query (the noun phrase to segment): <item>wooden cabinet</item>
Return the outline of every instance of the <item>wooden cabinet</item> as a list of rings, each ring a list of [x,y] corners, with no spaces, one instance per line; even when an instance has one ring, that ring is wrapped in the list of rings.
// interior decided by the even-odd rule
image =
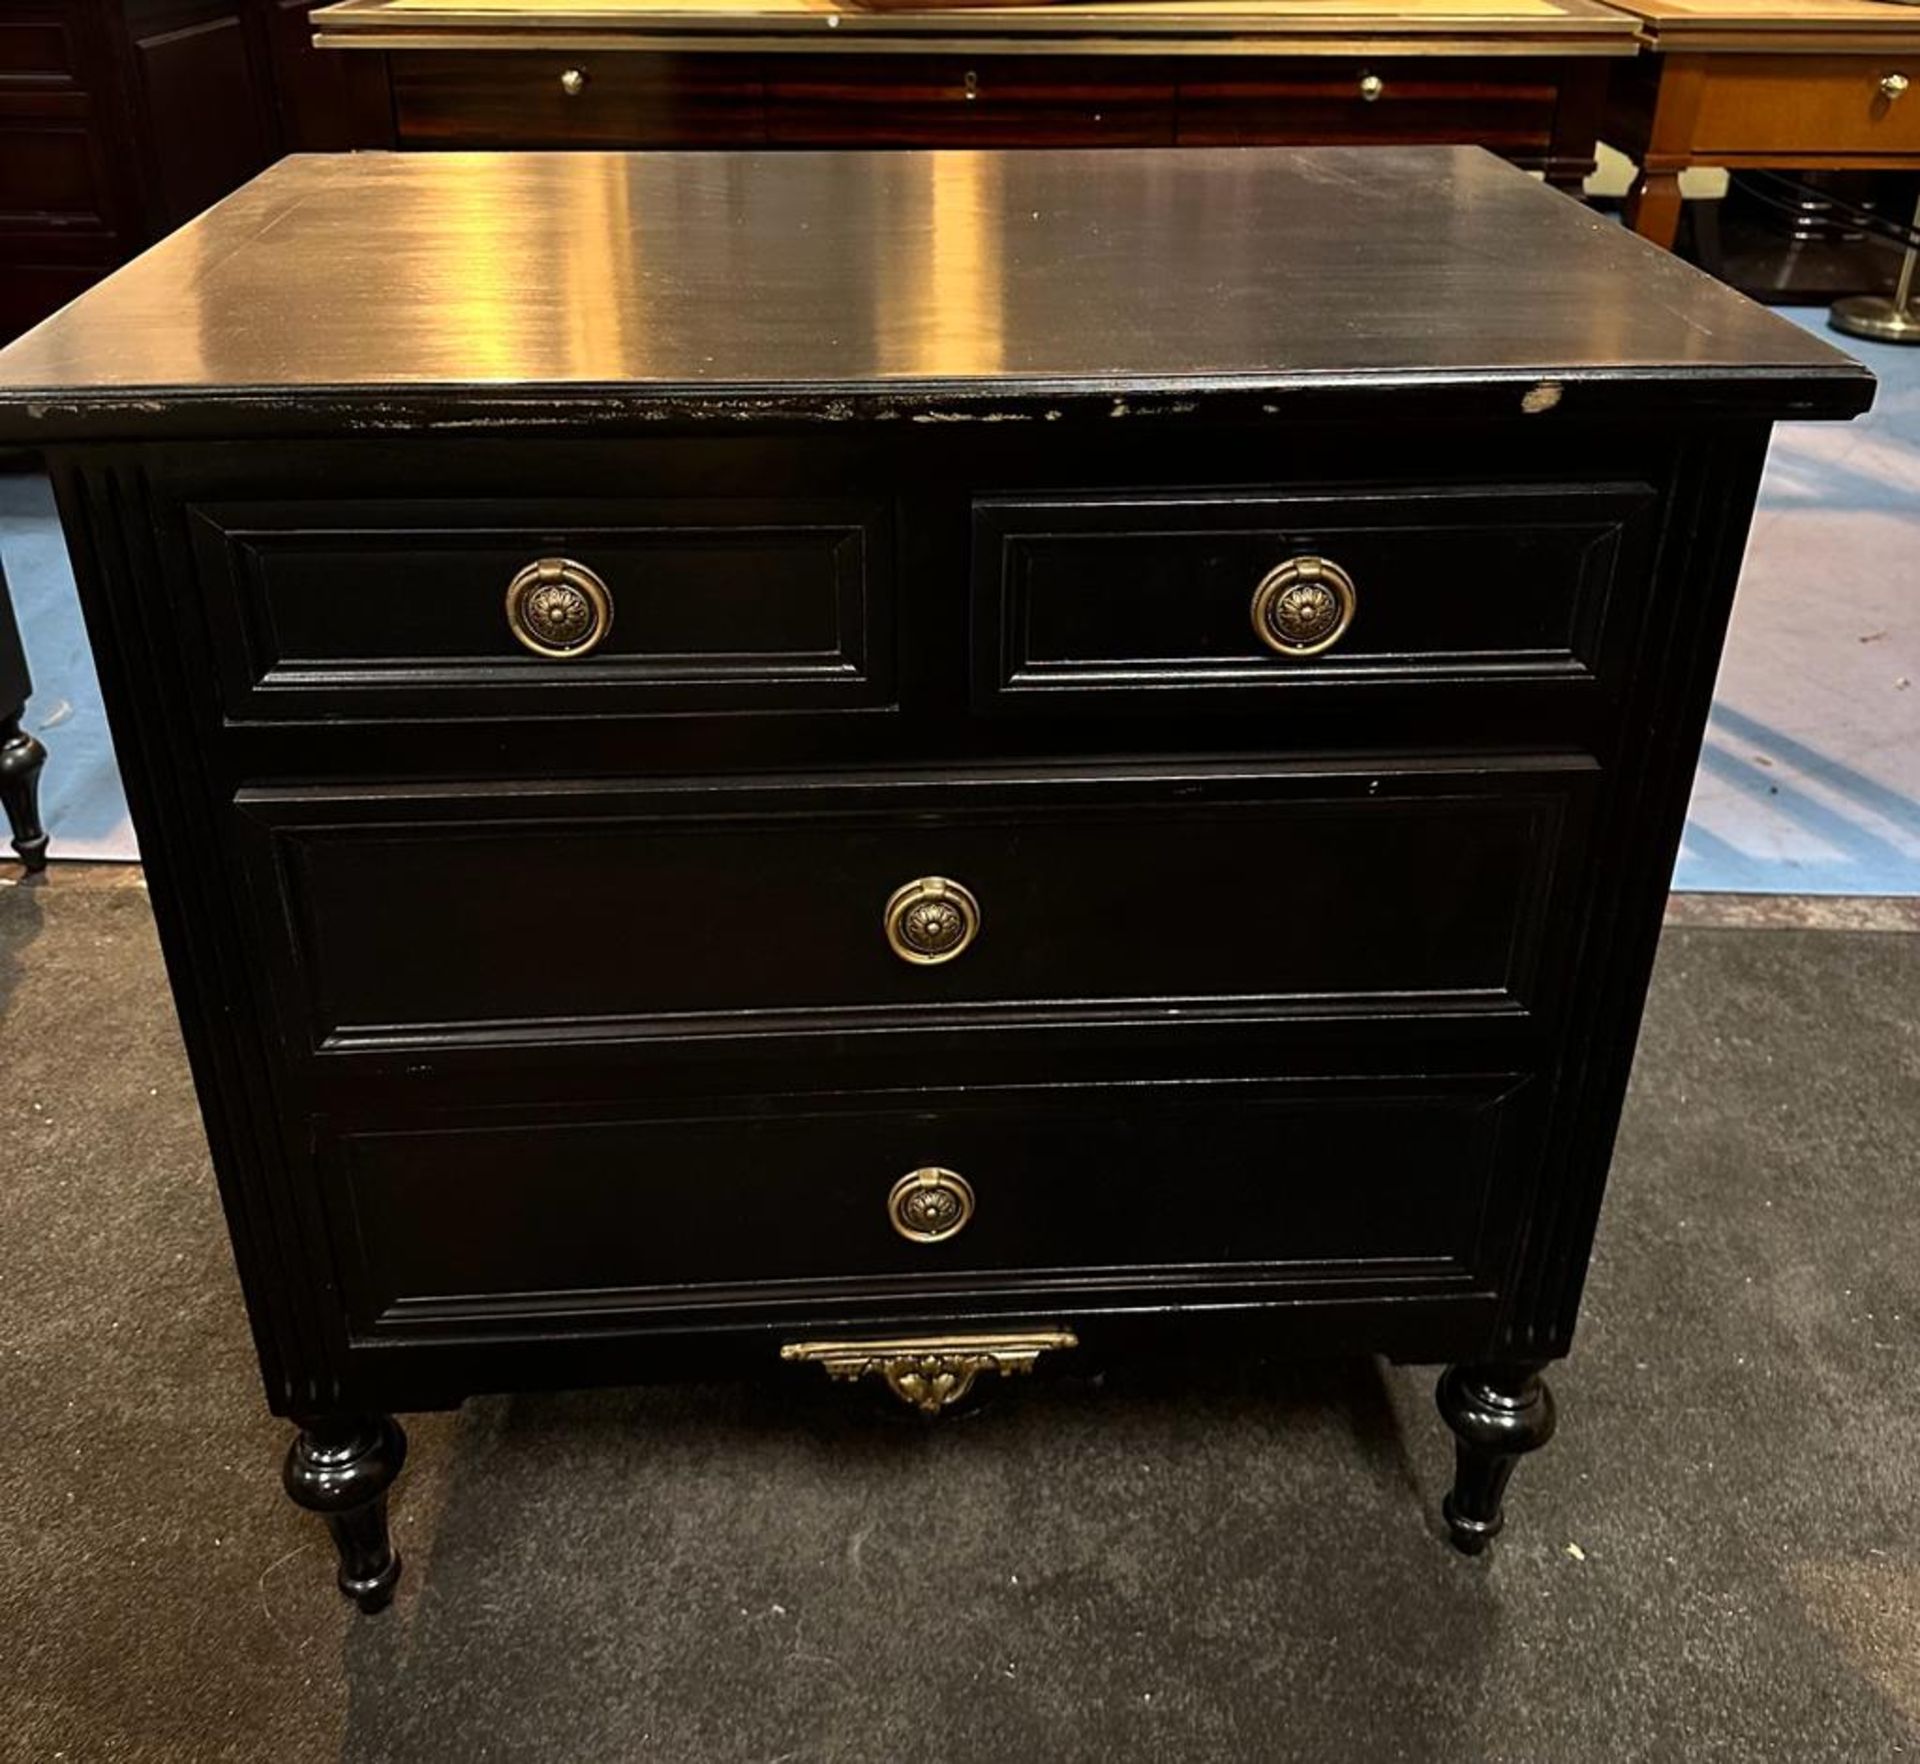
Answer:
[[[114,156],[116,86],[107,43],[93,9],[69,0],[0,16],[0,336],[11,335],[71,298],[127,253],[129,239],[141,236],[137,199],[125,164]]]
[[[18,0],[0,19],[0,340],[26,328],[79,293],[105,272],[237,187],[285,149],[373,145],[390,136],[383,69],[376,60],[319,56],[311,47],[305,0]]]
[[[143,215],[154,234],[175,228],[242,183],[268,161],[277,143],[272,98],[254,42],[254,21],[236,0],[124,0],[109,25],[129,138],[124,145],[143,195]]]

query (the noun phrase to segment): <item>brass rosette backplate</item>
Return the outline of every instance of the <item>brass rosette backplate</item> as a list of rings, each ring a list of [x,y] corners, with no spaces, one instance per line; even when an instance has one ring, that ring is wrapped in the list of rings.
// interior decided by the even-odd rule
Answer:
[[[507,588],[505,607],[508,626],[516,640],[535,655],[551,659],[574,659],[592,652],[606,639],[613,619],[613,601],[605,582],[587,566],[565,558],[543,558],[529,564],[516,574]]]
[[[1310,657],[1328,650],[1345,635],[1357,609],[1357,592],[1352,578],[1337,565],[1321,557],[1304,555],[1291,558],[1268,573],[1256,588],[1251,607],[1252,624],[1259,639],[1275,653],[1292,658]]]

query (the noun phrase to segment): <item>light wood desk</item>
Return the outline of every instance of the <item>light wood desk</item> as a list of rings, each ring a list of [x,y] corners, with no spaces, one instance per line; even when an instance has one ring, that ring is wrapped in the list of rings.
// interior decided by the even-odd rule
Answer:
[[[1640,16],[1652,53],[1616,69],[1601,135],[1637,160],[1643,168],[1628,203],[1628,220],[1644,237],[1671,246],[1680,216],[1679,173],[1696,163],[1738,168],[1920,168],[1920,52],[1920,9],[1871,0],[1621,0],[1622,8]]]
[[[397,145],[430,147],[1243,145],[1264,144],[1478,144],[1573,188],[1591,171],[1610,64],[1638,53],[1637,21],[1592,0],[1194,0],[1111,0],[1098,4],[886,12],[817,0],[344,0],[313,13],[316,42],[389,67]]]

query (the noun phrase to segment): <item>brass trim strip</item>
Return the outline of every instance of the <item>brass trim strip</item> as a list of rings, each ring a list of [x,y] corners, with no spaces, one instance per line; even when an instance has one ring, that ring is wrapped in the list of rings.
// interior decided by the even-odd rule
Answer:
[[[1543,41],[1499,39],[1448,41],[1388,37],[1351,40],[1253,35],[1223,22],[1216,37],[1200,33],[1204,21],[1188,21],[1180,35],[1154,33],[1065,35],[1009,31],[932,35],[874,25],[793,35],[789,26],[759,34],[748,28],[554,32],[464,32],[339,29],[315,31],[312,44],[319,49],[392,52],[433,51],[677,52],[765,54],[880,53],[925,55],[992,54],[1102,56],[1355,58],[1382,57],[1632,58],[1643,47],[1635,35]]]
[[[1514,42],[1508,38],[1487,38],[1482,42],[1426,42],[1417,36],[1291,40],[1282,36],[1252,36],[1222,27],[1220,36],[1030,36],[1010,30],[995,36],[932,36],[870,28],[859,31],[813,31],[806,36],[754,35],[748,31],[566,31],[547,35],[440,31],[314,31],[312,45],[323,50],[376,50],[401,55],[413,50],[514,50],[579,54],[588,50],[642,54],[702,54],[706,56],[818,56],[826,54],[894,56],[1259,56],[1355,60],[1356,56],[1435,56],[1439,58],[1574,58],[1639,56],[1640,37],[1575,38],[1569,42]]]
[[[1290,0],[1227,0],[1218,4],[1162,4],[1138,0],[1062,6],[981,6],[967,14],[940,7],[876,10],[821,0],[739,0],[732,5],[663,0],[602,0],[598,5],[536,4],[478,7],[447,0],[337,0],[314,9],[309,23],[316,47],[391,51],[735,48],[749,52],[818,52],[829,39],[838,48],[887,45],[908,52],[1235,54],[1361,56],[1632,55],[1638,51],[1639,20],[1588,0],[1558,0],[1550,12],[1533,5],[1507,18],[1444,10],[1426,17],[1384,5],[1369,12],[1315,12]]]

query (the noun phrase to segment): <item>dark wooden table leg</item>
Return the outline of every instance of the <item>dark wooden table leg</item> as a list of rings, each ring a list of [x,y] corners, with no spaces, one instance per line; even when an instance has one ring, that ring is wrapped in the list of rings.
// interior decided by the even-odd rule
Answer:
[[[1453,1544],[1465,1554],[1479,1554],[1503,1526],[1502,1501],[1513,1467],[1521,1456],[1546,1444],[1553,1435],[1557,1415],[1551,1393],[1534,1365],[1452,1366],[1442,1376],[1436,1393],[1439,1410],[1456,1436],[1456,1471],[1454,1483],[1442,1506]]]
[[[11,845],[29,872],[43,870],[47,861],[48,837],[40,819],[38,795],[40,775],[47,755],[43,744],[20,727],[21,711],[0,718],[0,802],[11,829]]]
[[[1550,148],[1545,170],[1546,181],[1568,194],[1580,198],[1586,178],[1595,171],[1601,119],[1605,106],[1610,70],[1605,62],[1597,58],[1588,62],[1572,61],[1562,64]]]
[[[37,788],[46,756],[44,745],[20,727],[32,684],[4,574],[0,571],[0,807],[10,824],[13,848],[30,872],[45,867],[48,839],[40,818]]]
[[[366,1613],[378,1612],[390,1604],[403,1564],[390,1543],[387,1515],[387,1491],[405,1462],[406,1434],[391,1415],[326,1417],[307,1421],[288,1452],[283,1477],[288,1494],[299,1506],[324,1515],[340,1558],[338,1585]]]

